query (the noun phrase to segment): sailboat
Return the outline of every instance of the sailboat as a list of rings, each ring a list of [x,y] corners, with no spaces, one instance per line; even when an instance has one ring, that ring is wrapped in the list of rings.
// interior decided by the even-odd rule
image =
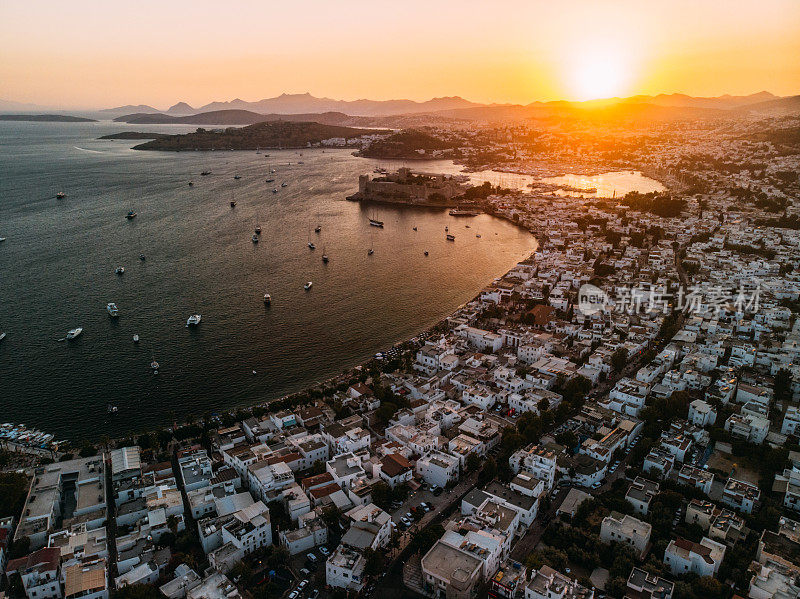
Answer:
[[[384,224],[384,222],[379,220],[378,219],[373,217],[369,217],[369,221],[370,225],[381,228],[383,228]],[[374,216],[377,217],[377,210]]]

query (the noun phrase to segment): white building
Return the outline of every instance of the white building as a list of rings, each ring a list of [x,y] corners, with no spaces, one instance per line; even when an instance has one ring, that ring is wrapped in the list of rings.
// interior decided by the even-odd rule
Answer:
[[[716,422],[716,410],[708,403],[700,399],[696,399],[690,403],[688,415],[689,422],[701,427],[711,426]]]
[[[672,540],[665,551],[663,561],[670,569],[673,574],[680,575],[692,572],[700,576],[714,576],[717,572],[724,556],[727,547],[723,544],[704,537],[699,544],[680,538]]]
[[[526,470],[545,483],[548,490],[552,488],[554,483],[557,464],[556,456],[554,452],[538,445],[533,444],[525,448],[520,449],[510,456],[509,460],[509,464],[513,472],[517,473],[521,470]]]
[[[613,512],[602,520],[600,536],[601,541],[608,543],[613,542],[619,542],[628,544],[636,550],[639,555],[642,555],[648,545],[652,528],[650,524],[639,520],[629,515],[623,515],[617,512]]]
[[[431,485],[437,485],[443,488],[451,482],[457,482],[460,470],[458,458],[440,451],[432,451],[418,459],[415,467],[417,475],[427,483]]]

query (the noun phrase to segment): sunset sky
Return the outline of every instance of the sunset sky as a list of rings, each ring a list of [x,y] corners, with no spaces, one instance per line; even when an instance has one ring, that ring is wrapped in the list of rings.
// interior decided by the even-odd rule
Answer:
[[[707,0],[673,1],[640,0],[510,1],[479,2],[470,0],[385,2],[375,1],[174,1],[103,2],[95,1],[3,0],[0,4],[0,99],[67,108],[86,108],[145,103],[162,109],[182,99],[196,107],[214,100],[255,100],[289,92],[343,99],[424,99],[455,94],[474,101],[528,103],[535,100],[574,99],[680,92],[695,95],[745,94],[766,90],[781,95],[800,94],[800,0]]]

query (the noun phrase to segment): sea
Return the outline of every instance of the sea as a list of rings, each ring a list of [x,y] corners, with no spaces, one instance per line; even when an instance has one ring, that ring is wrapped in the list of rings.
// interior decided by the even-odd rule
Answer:
[[[71,440],[124,435],[184,421],[189,414],[217,413],[289,394],[344,371],[435,324],[538,248],[535,236],[506,221],[486,215],[469,218],[451,218],[446,210],[364,205],[344,199],[357,189],[358,176],[380,167],[392,170],[405,163],[353,157],[352,150],[161,152],[132,151],[136,140],[98,140],[101,135],[131,130],[132,126],[105,121],[96,123],[44,123],[0,122],[0,236],[7,239],[0,244],[0,330],[8,334],[0,344],[0,422],[23,423]],[[447,161],[414,162],[407,165],[420,171],[458,173],[461,168]],[[526,178],[494,173],[472,173],[473,180],[524,186]],[[193,128],[163,124],[139,130],[173,133],[188,132]],[[119,318],[111,318],[105,308],[110,301],[118,304]],[[199,327],[185,327],[191,314],[203,315]],[[67,331],[82,326],[82,336],[64,342]],[[368,224],[370,215],[385,222],[382,230]],[[258,244],[251,241],[256,225],[262,230]],[[263,294],[271,293],[271,307],[264,307]],[[446,225],[456,241],[445,240]],[[159,362],[158,375],[149,365]]]

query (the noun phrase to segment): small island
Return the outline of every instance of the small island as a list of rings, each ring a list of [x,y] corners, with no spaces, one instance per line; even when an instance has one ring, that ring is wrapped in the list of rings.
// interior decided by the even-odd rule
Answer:
[[[123,140],[150,140],[168,136],[170,134],[150,132],[143,132],[127,131],[103,136],[97,139],[104,140],[114,140],[118,139]]]
[[[94,119],[67,115],[49,114],[0,114],[0,121],[36,122],[98,122]]]
[[[199,127],[194,133],[162,136],[134,147],[137,150],[175,151],[213,150],[295,149],[325,145],[335,147],[360,147],[363,143],[363,137],[387,133],[383,131],[322,124],[315,122],[297,122],[274,121],[259,123],[239,128],[230,128],[211,130]]]

